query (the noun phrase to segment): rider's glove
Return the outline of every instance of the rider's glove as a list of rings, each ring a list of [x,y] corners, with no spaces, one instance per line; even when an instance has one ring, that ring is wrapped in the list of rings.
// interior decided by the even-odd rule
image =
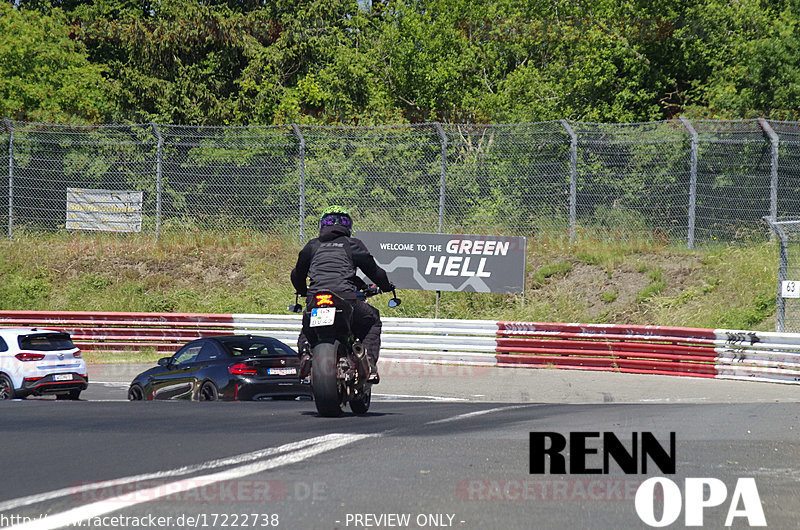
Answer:
[[[381,292],[379,288],[374,284],[370,284],[372,285],[367,286],[364,290],[365,295],[370,296],[376,295],[380,293]]]

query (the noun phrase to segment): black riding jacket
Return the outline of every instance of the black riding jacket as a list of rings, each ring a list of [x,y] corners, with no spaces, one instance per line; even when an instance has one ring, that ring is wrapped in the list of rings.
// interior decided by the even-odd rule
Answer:
[[[297,293],[304,295],[322,290],[329,290],[346,299],[355,300],[358,282],[355,269],[361,269],[382,291],[390,291],[393,287],[384,269],[377,265],[373,257],[361,240],[349,236],[349,230],[339,225],[322,227],[319,238],[311,239],[300,252],[295,267],[291,272],[291,281]],[[306,287],[306,276],[311,280]]]

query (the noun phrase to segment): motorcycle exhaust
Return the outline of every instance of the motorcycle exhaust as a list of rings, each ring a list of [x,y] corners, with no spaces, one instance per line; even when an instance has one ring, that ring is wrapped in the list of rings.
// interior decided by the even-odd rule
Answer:
[[[358,367],[359,377],[363,379],[367,378],[370,372],[369,363],[366,353],[366,349],[364,348],[363,344],[359,342],[355,342],[352,347],[353,354],[355,355],[358,361]]]

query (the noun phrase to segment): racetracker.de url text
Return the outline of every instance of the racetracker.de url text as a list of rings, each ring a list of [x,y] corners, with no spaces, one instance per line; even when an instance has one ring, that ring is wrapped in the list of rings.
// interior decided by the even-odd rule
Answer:
[[[165,516],[159,516],[150,514],[138,516],[112,515],[92,517],[71,523],[73,527],[99,528],[196,528],[274,528],[280,526],[280,518],[279,514],[259,513],[244,513],[240,514],[218,513],[189,514]],[[24,524],[31,524],[37,521],[45,522],[48,517],[47,513],[36,516],[28,516],[5,514],[0,514],[0,527]]]

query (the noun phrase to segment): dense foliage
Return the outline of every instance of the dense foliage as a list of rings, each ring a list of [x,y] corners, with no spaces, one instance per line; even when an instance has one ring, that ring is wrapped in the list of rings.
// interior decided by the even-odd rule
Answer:
[[[315,124],[358,124],[423,122],[528,122],[561,119],[595,122],[627,122],[657,120],[675,116],[726,118],[765,116],[780,119],[800,118],[800,3],[796,0],[380,0],[210,0],[202,2],[191,0],[7,0],[0,4],[0,114],[18,120],[88,122],[150,122],[201,125],[296,123]]]

